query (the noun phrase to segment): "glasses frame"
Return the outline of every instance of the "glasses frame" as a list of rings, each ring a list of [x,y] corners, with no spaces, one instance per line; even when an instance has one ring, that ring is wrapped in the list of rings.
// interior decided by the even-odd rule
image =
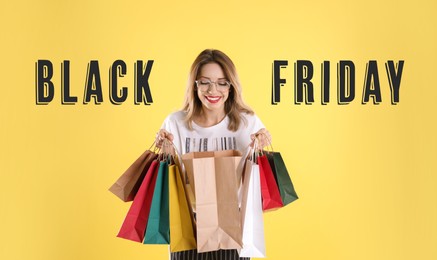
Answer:
[[[204,81],[208,81],[207,88],[205,88],[205,85],[200,84],[200,79],[196,80],[195,81],[196,85],[198,89],[199,89],[203,92],[205,92],[209,90],[212,86],[214,84],[216,88],[216,90],[221,91],[225,91],[230,89],[231,85],[231,83],[227,80],[223,80],[226,82],[227,86],[225,87],[218,84],[218,81],[212,81],[208,79],[204,79]]]

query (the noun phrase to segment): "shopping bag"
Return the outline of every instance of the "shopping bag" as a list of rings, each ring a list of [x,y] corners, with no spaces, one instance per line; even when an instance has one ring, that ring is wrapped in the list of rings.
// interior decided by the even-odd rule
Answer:
[[[170,252],[176,252],[193,249],[196,249],[196,243],[190,210],[184,189],[185,187],[178,165],[169,165],[169,196],[170,228]]]
[[[158,173],[156,180],[152,201],[144,239],[144,244],[169,244],[170,240],[169,227],[169,212],[168,169],[168,162],[164,160],[160,162]]]
[[[158,155],[150,150],[147,150],[141,154],[141,155],[117,180],[109,189],[110,191],[122,200],[126,202],[128,201],[132,201],[136,194],[139,188],[146,173],[152,162]]]
[[[138,242],[142,242],[144,238],[144,235],[149,216],[150,209],[156,181],[156,178],[158,174],[158,166],[159,162],[155,159],[151,164],[143,181],[134,199],[125,219],[119,232],[117,237],[123,238]]]
[[[196,202],[197,245],[197,251],[202,252],[213,251],[221,249],[239,249],[242,245],[242,239],[240,214],[238,204],[238,199],[237,190],[238,190],[236,169],[241,158],[241,152],[234,150],[225,150],[227,151],[205,152],[194,152],[182,155],[182,157],[189,180],[194,189],[194,194]]]
[[[247,160],[245,168],[243,172],[242,201],[241,209],[242,221],[242,239],[243,245],[239,253],[239,257],[255,257],[262,258],[266,256],[264,232],[264,228],[262,204],[261,196],[260,177],[259,166],[250,160]]]
[[[262,195],[263,211],[271,210],[283,207],[283,205],[279,190],[271,168],[271,167],[265,154],[257,155],[257,161],[259,165],[260,173],[261,191]]]
[[[282,201],[284,206],[285,206],[299,198],[295,190],[291,179],[282,157],[279,152],[265,152],[272,170],[279,189]]]

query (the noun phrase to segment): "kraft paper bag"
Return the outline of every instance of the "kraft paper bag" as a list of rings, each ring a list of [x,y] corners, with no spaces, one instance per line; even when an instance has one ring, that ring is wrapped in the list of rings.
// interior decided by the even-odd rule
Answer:
[[[241,158],[241,152],[233,150],[225,150],[227,151],[205,152],[195,152],[182,155],[182,157],[188,177],[190,183],[194,189],[194,194],[196,202],[197,243],[197,252],[203,252],[213,251],[221,249],[240,249],[242,244],[241,219],[238,202],[237,168]]]
[[[132,201],[136,194],[143,180],[145,175],[153,160],[158,156],[153,152],[147,149],[119,178],[109,189],[110,191],[122,200],[126,202],[128,201]]]
[[[147,173],[134,199],[125,219],[119,232],[117,236],[118,237],[127,239],[141,243],[143,241],[147,223],[148,221],[150,210],[155,185],[158,172],[158,166],[159,162],[156,160],[154,160],[149,168]]]
[[[257,160],[259,165],[260,170],[261,190],[263,206],[264,211],[277,209],[283,206],[282,200],[280,194],[277,184],[272,171],[271,167],[265,154],[257,156]]]
[[[170,240],[169,207],[169,188],[168,169],[168,165],[167,161],[161,161],[159,166],[158,175],[156,181],[148,220],[143,244],[170,244]]]
[[[184,189],[185,186],[178,166],[174,165],[169,165],[169,198],[170,206],[169,204],[170,216],[170,251],[175,252],[196,249],[196,243],[193,226],[192,217]]]
[[[242,200],[241,210],[243,231],[242,238],[243,246],[239,252],[239,257],[253,257],[262,258],[266,256],[264,230],[263,215],[261,193],[259,165],[247,159],[245,169],[243,173]]]
[[[296,192],[293,184],[289,174],[282,157],[279,152],[267,152],[266,155],[272,170],[279,189],[282,201],[284,206],[298,199],[298,196]]]

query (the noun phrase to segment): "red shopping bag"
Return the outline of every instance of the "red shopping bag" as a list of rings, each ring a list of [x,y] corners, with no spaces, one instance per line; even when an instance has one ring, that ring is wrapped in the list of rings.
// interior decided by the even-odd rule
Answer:
[[[156,181],[159,167],[158,168],[159,163],[158,160],[154,160],[151,165],[134,199],[125,219],[119,232],[117,237],[123,238],[141,243],[143,241],[147,224]]]
[[[261,191],[262,197],[262,205],[263,211],[276,209],[284,206],[281,197],[275,178],[272,171],[271,167],[265,154],[257,156],[257,158],[260,170]]]

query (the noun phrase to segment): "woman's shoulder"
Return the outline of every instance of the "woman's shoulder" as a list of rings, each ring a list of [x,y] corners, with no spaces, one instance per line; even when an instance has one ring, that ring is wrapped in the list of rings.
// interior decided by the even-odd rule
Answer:
[[[168,131],[174,131],[174,129],[177,129],[185,126],[185,121],[186,113],[183,111],[177,111],[168,115],[165,119],[161,127],[162,129],[166,129]]]
[[[186,112],[181,110],[174,112],[168,115],[166,119],[166,121],[175,122],[179,122],[184,120],[186,116]]]
[[[259,130],[261,128],[265,128],[264,125],[258,116],[254,113],[244,113],[244,112],[240,114],[242,119],[244,123],[243,124],[245,128],[252,129],[252,132],[255,128],[255,130]]]
[[[166,127],[174,126],[178,126],[185,125],[186,112],[181,110],[179,110],[168,115],[165,119],[163,125]]]
[[[241,112],[240,115],[240,116],[246,120],[248,121],[246,122],[252,122],[257,121],[259,120],[258,116],[254,113]]]

